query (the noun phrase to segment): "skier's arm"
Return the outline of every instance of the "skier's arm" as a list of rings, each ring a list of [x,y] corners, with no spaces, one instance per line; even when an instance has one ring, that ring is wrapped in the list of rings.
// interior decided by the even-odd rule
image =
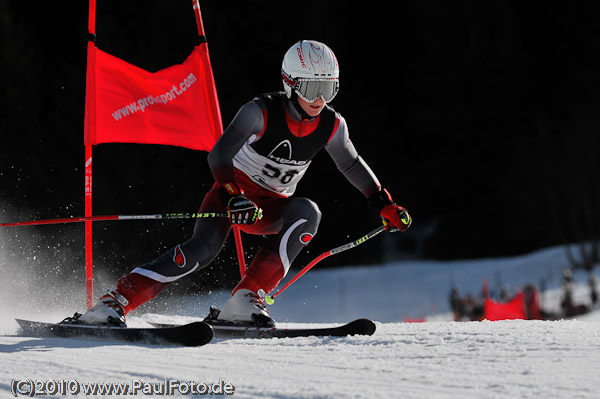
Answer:
[[[260,212],[255,203],[247,198],[237,185],[235,181],[235,170],[233,164],[233,159],[235,155],[253,134],[260,132],[264,124],[261,108],[253,101],[243,105],[217,142],[209,154],[207,159],[215,181],[221,185],[219,192],[222,202],[227,208],[231,224],[254,224],[260,217]]]
[[[394,203],[388,191],[382,188],[377,178],[369,167],[359,155],[349,138],[347,126],[343,117],[339,116],[340,122],[337,130],[328,144],[327,143],[326,149],[334,161],[337,167],[351,183],[363,193],[368,198],[370,206],[381,215],[383,222],[387,229],[396,229],[403,231],[410,227],[412,220],[407,211],[402,207]]]
[[[338,170],[345,176],[347,180],[368,198],[374,193],[382,189],[379,181],[373,172],[362,158],[358,154],[354,146],[349,137],[347,126],[344,118],[339,115],[340,121],[337,130],[325,148],[335,163]]]
[[[264,121],[261,109],[255,101],[251,101],[240,108],[240,109],[208,155],[208,163],[214,178],[221,185],[228,182],[235,182],[235,174],[233,164],[233,158],[249,138],[254,134],[259,133],[262,129]]]

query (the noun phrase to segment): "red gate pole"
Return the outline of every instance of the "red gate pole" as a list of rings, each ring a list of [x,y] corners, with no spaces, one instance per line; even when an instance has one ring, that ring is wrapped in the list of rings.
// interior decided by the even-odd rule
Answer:
[[[241,235],[241,231],[237,225],[233,225],[233,230],[235,241],[237,254],[240,270],[241,277],[244,277],[246,270],[246,266]],[[199,0],[193,0],[193,7],[196,19],[198,31],[199,38],[201,43],[207,43],[203,24],[200,9]],[[213,110],[212,115],[216,118],[218,114],[220,120],[220,112],[216,112],[219,110]]]
[[[94,78],[95,58],[92,50],[95,45],[96,0],[89,0],[89,9],[88,30],[89,34],[86,85],[86,108],[87,114],[85,120],[91,125],[86,128],[91,129],[91,134],[95,136],[95,119]],[[92,235],[92,221],[89,220],[85,222],[85,247],[86,269],[86,304],[88,309],[92,307],[94,303],[93,294],[93,276]],[[85,146],[85,181],[84,185],[85,205],[85,218],[92,218],[92,144],[86,141]]]
[[[93,296],[93,276],[92,233],[92,220],[85,220],[85,246],[86,268],[86,304],[88,309],[92,307],[94,303]],[[86,158],[85,169],[85,215],[87,219],[92,216],[92,145],[88,143],[85,147]]]
[[[205,40],[205,34],[201,15],[199,3],[199,0],[193,0],[193,7],[196,19],[199,37],[201,38],[201,42]]]

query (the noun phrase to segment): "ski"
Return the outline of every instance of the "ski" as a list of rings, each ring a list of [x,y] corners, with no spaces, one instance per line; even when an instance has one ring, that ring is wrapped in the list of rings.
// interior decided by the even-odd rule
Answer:
[[[164,345],[202,346],[210,342],[213,337],[213,331],[211,326],[202,322],[197,322],[176,326],[167,327],[135,328],[112,326],[93,326],[81,324],[65,323],[50,323],[16,319],[24,335],[36,336],[54,336],[68,338],[74,338],[78,337],[131,342]]]
[[[303,328],[291,328],[261,327],[242,325],[236,325],[232,323],[223,324],[208,321],[206,322],[211,325],[215,338],[288,338],[318,336],[326,336],[343,337],[353,335],[373,335],[376,329],[375,322],[365,318],[355,320],[339,326],[327,327]],[[171,324],[151,323],[151,324],[160,328],[173,327]]]

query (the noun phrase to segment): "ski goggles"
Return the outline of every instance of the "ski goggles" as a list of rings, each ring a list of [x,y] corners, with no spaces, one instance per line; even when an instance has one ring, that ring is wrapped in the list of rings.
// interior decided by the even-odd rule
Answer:
[[[301,78],[295,79],[291,78],[284,73],[283,75],[286,80],[299,96],[304,100],[310,103],[314,102],[317,98],[321,98],[326,102],[331,102],[339,90],[339,79],[319,79]]]
[[[331,102],[339,90],[339,79],[321,80],[305,80],[303,79],[298,81],[298,84],[295,90],[298,95],[307,102],[311,103],[320,97],[326,102]]]

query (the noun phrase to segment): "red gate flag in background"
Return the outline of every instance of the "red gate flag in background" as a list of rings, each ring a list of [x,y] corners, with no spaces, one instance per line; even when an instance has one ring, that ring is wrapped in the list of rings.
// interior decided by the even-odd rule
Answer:
[[[525,303],[525,296],[523,292],[518,292],[513,299],[506,303],[498,303],[486,297],[484,304],[484,318],[489,321],[523,319],[527,319]]]
[[[179,146],[197,150],[209,151],[223,132],[219,105],[206,42],[194,48],[190,55],[183,63],[152,73],[126,62],[103,51],[94,46],[88,47],[88,63],[85,124],[85,144],[93,145],[112,142],[154,144]]]

